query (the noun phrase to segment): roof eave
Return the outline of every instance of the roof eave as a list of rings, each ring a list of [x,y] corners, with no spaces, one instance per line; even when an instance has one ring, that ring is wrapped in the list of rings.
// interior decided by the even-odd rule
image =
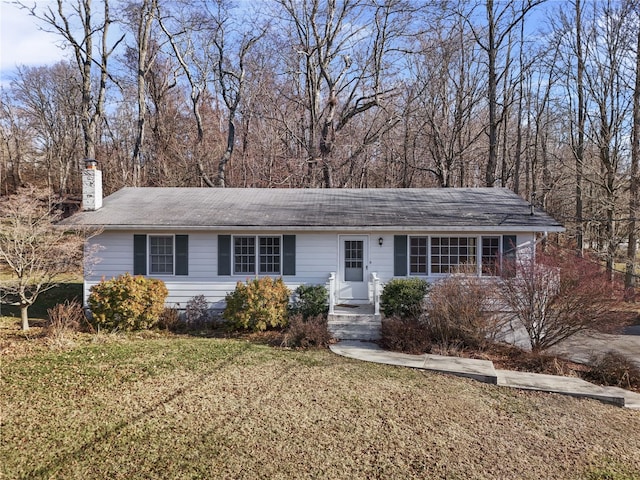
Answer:
[[[521,232],[560,233],[565,231],[564,227],[557,225],[492,226],[448,226],[444,225],[434,226],[369,225],[346,225],[314,226],[292,225],[210,225],[206,226],[170,224],[164,225],[123,225],[119,224],[109,225],[65,225],[69,227],[94,227],[101,228],[106,231],[165,231],[169,230],[200,231],[306,231],[314,232],[345,231],[426,232],[512,232],[516,233]]]

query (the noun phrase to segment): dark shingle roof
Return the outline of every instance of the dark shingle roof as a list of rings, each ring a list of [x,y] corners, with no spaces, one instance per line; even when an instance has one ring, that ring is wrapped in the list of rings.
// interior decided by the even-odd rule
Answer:
[[[531,216],[529,203],[506,188],[417,189],[320,189],[166,188],[150,187],[146,188],[125,188],[105,198],[103,206],[99,211],[79,213],[63,222],[68,225],[102,225],[105,229],[158,228],[183,227],[187,228],[228,229],[235,227],[265,229],[308,229],[325,230],[339,228],[362,229],[368,227],[407,230],[440,230],[492,229],[538,231],[559,231],[564,229],[559,223],[539,210]]]

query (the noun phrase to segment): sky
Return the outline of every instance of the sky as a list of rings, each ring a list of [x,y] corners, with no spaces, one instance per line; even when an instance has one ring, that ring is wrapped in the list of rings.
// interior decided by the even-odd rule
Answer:
[[[55,63],[63,59],[68,52],[63,50],[57,46],[59,39],[56,35],[39,30],[37,21],[26,12],[7,2],[0,0],[0,84],[4,85],[9,81],[17,65],[35,66]],[[48,0],[37,0],[39,6]]]
[[[52,64],[68,57],[70,51],[61,49],[59,36],[43,31],[39,28],[39,21],[30,16],[28,12],[13,5],[11,0],[0,0],[0,87],[8,84],[18,65],[35,66]],[[55,0],[24,0],[27,4],[32,3],[38,5],[39,9],[48,4],[55,4]],[[557,5],[560,0],[550,0],[547,5]],[[542,14],[543,10],[535,13]]]

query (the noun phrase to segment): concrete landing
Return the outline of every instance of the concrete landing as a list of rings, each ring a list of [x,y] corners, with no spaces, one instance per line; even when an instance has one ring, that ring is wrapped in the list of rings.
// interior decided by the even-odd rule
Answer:
[[[329,347],[334,353],[350,358],[372,362],[440,372],[465,377],[484,382],[512,388],[540,391],[593,399],[607,403],[628,408],[640,410],[640,394],[615,387],[603,387],[595,385],[578,378],[502,370],[495,370],[492,361],[424,354],[420,355],[411,355],[383,350],[377,345],[369,342],[349,341],[341,341]]]

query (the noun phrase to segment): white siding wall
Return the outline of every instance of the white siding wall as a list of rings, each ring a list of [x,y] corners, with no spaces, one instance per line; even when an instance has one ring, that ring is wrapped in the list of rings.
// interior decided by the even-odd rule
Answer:
[[[164,234],[189,234],[189,276],[169,276],[153,275],[165,282],[170,292],[167,303],[183,309],[187,301],[196,295],[204,295],[214,307],[223,308],[225,295],[234,289],[237,281],[247,281],[247,275],[217,276],[218,237],[216,232],[193,232],[185,231],[175,232],[113,231],[103,233],[91,241],[101,247],[96,256],[98,261],[87,268],[85,274],[85,303],[88,296],[90,287],[104,278],[109,279],[126,272],[133,273],[133,233]],[[326,284],[330,272],[339,272],[339,253],[340,245],[339,236],[345,234],[369,235],[367,279],[372,272],[377,273],[382,283],[388,282],[393,277],[394,267],[394,234],[406,235],[406,232],[345,232],[332,233],[312,232],[286,232],[296,235],[296,275],[283,277],[291,290],[302,284]],[[527,254],[535,238],[535,234],[519,234],[517,238],[519,254]],[[411,235],[447,235],[450,233],[428,233],[412,232]],[[480,233],[458,233],[450,235],[459,236],[481,235]],[[260,235],[279,235],[281,232],[260,232]],[[242,232],[241,235],[251,235],[258,232]],[[430,283],[437,278],[425,277]],[[381,236],[383,240],[382,246],[378,245]],[[232,234],[236,232],[221,232],[221,234]]]

